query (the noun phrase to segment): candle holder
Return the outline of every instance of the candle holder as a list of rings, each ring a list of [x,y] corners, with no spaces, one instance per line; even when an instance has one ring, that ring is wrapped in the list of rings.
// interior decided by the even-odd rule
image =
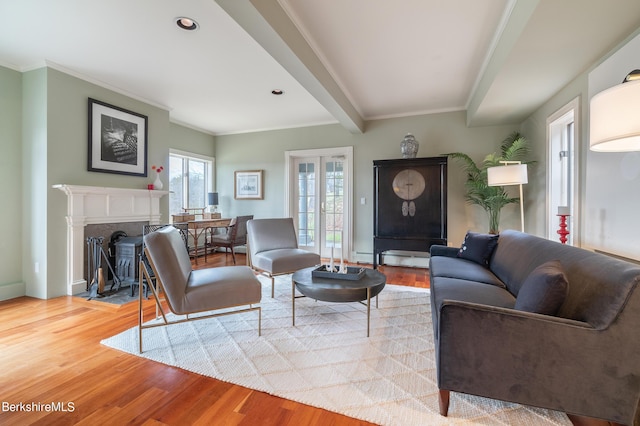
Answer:
[[[557,232],[560,236],[560,241],[562,244],[566,244],[567,240],[567,235],[571,234],[570,233],[567,229],[567,224],[566,220],[569,215],[565,214],[559,214],[556,216],[559,216],[560,220],[559,228],[560,228]]]

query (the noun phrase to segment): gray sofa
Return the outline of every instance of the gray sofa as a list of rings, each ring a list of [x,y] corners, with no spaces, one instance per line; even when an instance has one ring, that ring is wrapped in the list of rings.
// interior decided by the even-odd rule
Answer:
[[[640,425],[640,266],[604,255],[510,230],[501,232],[497,245],[488,258],[488,265],[458,257],[459,248],[432,245],[430,263],[431,302],[437,365],[437,383],[440,390],[440,413],[447,416],[450,391],[465,393],[566,412],[572,420],[588,417],[629,425]],[[558,260],[562,270],[559,278],[565,278],[568,285],[554,315],[537,313],[532,309],[522,309],[525,287],[530,294],[541,296],[542,290],[530,291],[532,277],[541,265],[552,264]]]

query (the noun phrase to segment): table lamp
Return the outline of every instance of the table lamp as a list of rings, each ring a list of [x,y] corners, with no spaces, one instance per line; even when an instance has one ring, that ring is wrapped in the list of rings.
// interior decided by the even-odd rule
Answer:
[[[218,198],[218,193],[216,192],[209,192],[208,195],[208,204],[210,207],[213,206],[212,213],[216,213],[217,212]]]

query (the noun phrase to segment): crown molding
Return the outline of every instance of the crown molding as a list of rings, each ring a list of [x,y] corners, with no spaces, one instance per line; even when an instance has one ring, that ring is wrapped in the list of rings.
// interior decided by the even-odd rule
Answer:
[[[159,103],[140,96],[97,79],[90,77],[49,60],[45,60],[45,66],[56,70],[71,76],[106,89],[120,94],[160,109],[165,110],[170,112],[173,108]]]

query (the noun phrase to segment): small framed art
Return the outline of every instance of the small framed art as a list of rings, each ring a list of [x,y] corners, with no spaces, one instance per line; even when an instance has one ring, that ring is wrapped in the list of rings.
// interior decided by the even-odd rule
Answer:
[[[148,117],[144,115],[89,98],[88,109],[88,171],[122,174],[147,177],[147,147]]]
[[[251,171],[235,171],[235,179],[234,198],[237,199],[260,200],[264,198],[263,191],[263,170],[253,170]]]

